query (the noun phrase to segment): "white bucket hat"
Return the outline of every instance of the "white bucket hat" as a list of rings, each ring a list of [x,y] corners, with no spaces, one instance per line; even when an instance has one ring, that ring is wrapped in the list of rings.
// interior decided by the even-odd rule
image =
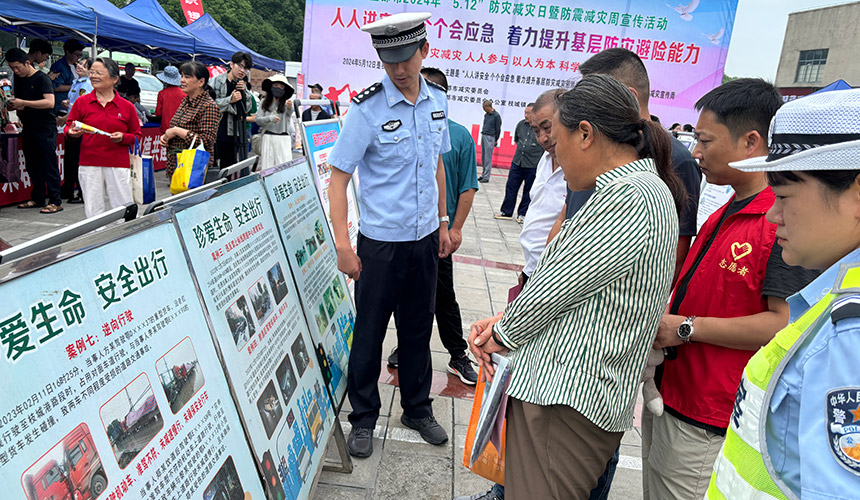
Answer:
[[[860,89],[825,92],[811,95],[787,103],[779,109],[771,122],[769,130],[769,155],[730,163],[731,167],[747,172],[764,171],[791,171],[860,169]]]

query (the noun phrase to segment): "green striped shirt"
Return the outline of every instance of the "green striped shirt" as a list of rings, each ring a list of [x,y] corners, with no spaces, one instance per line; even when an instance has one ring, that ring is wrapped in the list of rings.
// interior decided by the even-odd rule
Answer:
[[[634,407],[639,380],[669,295],[674,269],[678,231],[678,218],[671,194],[657,174],[653,159],[642,159],[614,169],[597,177],[595,192],[573,218],[565,222],[559,234],[545,249],[532,276],[518,298],[508,305],[502,318],[494,327],[503,343],[513,350],[511,385],[508,390],[509,396],[537,405],[569,405],[605,431],[616,432],[632,428]]]

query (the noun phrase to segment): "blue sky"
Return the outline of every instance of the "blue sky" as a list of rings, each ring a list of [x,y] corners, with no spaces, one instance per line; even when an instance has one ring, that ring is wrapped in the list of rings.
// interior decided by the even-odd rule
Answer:
[[[789,13],[832,5],[850,3],[854,0],[739,0],[738,8],[730,46],[726,62],[725,72],[729,75],[739,77],[744,76],[765,78],[771,81],[775,78]]]

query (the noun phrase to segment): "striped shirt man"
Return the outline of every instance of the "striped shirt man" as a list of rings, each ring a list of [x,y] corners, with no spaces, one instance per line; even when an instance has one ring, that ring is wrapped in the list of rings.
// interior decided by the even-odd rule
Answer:
[[[565,222],[559,234],[547,247],[521,295],[509,305],[494,329],[502,343],[514,351],[511,381],[508,393],[511,397],[537,405],[568,405],[607,432],[620,432],[632,429],[634,405],[639,379],[670,292],[678,233],[678,216],[669,190],[657,174],[653,159],[642,159],[614,169],[597,177],[595,192],[573,218]]]

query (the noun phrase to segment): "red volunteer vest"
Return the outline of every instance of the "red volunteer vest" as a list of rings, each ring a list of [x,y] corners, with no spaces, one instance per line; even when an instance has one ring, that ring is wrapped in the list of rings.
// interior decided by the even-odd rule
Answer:
[[[728,217],[719,229],[716,237],[692,277],[678,311],[678,315],[728,318],[752,315],[768,310],[767,301],[762,295],[765,274],[770,253],[775,240],[776,226],[765,219],[765,214],[776,198],[769,186],[739,212]],[[676,360],[666,360],[661,392],[666,405],[685,416],[716,427],[727,428],[744,368],[755,351],[738,350],[704,343],[696,343],[694,334],[692,343],[678,346]],[[685,278],[735,197],[710,216],[700,230],[684,263],[680,276]]]

